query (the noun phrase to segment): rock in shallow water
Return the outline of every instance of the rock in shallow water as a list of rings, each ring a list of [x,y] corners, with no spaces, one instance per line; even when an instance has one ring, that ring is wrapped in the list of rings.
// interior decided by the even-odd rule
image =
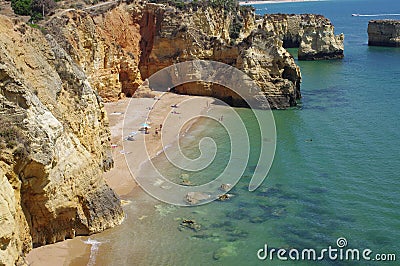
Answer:
[[[208,193],[198,192],[188,192],[185,198],[186,202],[187,202],[190,204],[195,205],[200,203],[206,200],[210,199],[211,195],[207,194]]]
[[[237,249],[236,247],[232,245],[227,245],[229,246],[223,247],[215,251],[213,255],[214,260],[219,260],[225,257],[237,256]]]
[[[201,230],[201,225],[196,222],[195,220],[185,219],[180,223],[179,228],[180,232],[181,231],[185,229],[189,229],[194,231],[197,232]]]

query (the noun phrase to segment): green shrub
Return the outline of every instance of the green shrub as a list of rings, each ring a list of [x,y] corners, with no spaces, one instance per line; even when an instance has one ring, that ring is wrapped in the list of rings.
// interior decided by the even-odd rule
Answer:
[[[16,147],[20,144],[26,145],[25,144],[26,142],[21,129],[17,126],[12,123],[12,120],[4,115],[0,115],[0,143],[2,147],[5,147],[9,149],[12,149]]]
[[[12,0],[11,2],[11,6],[15,14],[22,15],[27,15],[25,16],[31,15],[31,0]]]
[[[20,15],[31,16],[31,20],[35,21],[43,19],[44,15],[49,13],[54,9],[56,4],[54,0],[11,0],[11,6],[15,14]]]

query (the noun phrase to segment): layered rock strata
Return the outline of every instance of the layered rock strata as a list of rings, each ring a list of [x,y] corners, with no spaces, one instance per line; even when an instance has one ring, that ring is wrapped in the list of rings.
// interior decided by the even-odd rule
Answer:
[[[30,27],[23,23],[0,16],[0,105],[0,265],[11,265],[23,263],[23,255],[34,246],[44,245],[76,236],[95,233],[118,224],[123,220],[123,214],[119,199],[107,185],[102,177],[102,172],[107,170],[114,164],[110,154],[110,135],[105,111],[101,99],[91,87],[84,72],[50,35],[45,36],[38,30]]]
[[[368,45],[373,46],[381,46],[396,47],[400,47],[400,20],[370,20],[368,26]]]
[[[270,101],[272,108],[285,108],[295,105],[300,96],[300,72],[292,57],[282,46],[282,42],[274,36],[256,28],[254,14],[251,9],[234,10],[228,13],[222,9],[201,6],[189,5],[182,9],[168,5],[134,2],[129,4],[123,3],[116,8],[102,14],[91,16],[83,11],[69,10],[57,14],[47,23],[46,27],[62,46],[85,71],[91,84],[104,99],[116,100],[121,92],[127,96],[131,96],[143,81],[158,70],[175,63],[189,60],[200,59],[220,61],[239,68],[252,77],[263,90]],[[235,105],[242,105],[242,100],[229,90],[214,85],[195,84],[176,89],[176,92],[204,95],[209,95],[229,101]]]
[[[134,6],[121,5],[104,13],[94,16],[82,10],[68,10],[60,12],[47,22],[46,28],[49,32],[57,41],[71,56],[76,63],[84,70],[93,89],[97,91],[105,101],[113,101],[118,99],[122,93],[129,97],[132,96],[142,81],[138,66],[141,53],[139,43],[141,39],[140,28],[140,15]],[[94,9],[90,11],[96,13]]]
[[[301,74],[291,55],[283,47],[299,47],[299,60],[335,59],[343,57],[343,35],[335,36],[333,26],[329,20],[319,15],[267,15],[258,20],[251,8],[233,7],[226,9],[203,4],[189,3],[183,6],[174,6],[136,1],[127,1],[108,11],[91,11],[92,15],[76,10],[69,10],[56,14],[47,24],[47,28],[62,46],[85,71],[93,88],[99,91],[100,95],[107,100],[116,100],[122,93],[127,96],[131,96],[145,79],[159,70],[175,63],[196,59],[213,60],[225,63],[238,68],[253,78],[266,95],[272,108],[285,108],[296,105],[296,101],[301,97],[300,90]],[[218,85],[197,83],[175,88],[176,92],[217,97],[237,106],[243,105],[242,100],[229,90]]]
[[[123,217],[120,201],[105,183],[101,174],[112,166],[113,162],[109,154],[109,134],[106,117],[101,98],[112,101],[124,95],[132,96],[143,81],[159,70],[175,63],[198,59],[219,61],[238,68],[251,77],[262,90],[272,108],[286,108],[295,105],[300,96],[301,73],[293,58],[283,47],[299,47],[299,59],[327,59],[343,57],[343,35],[335,36],[330,21],[319,15],[268,15],[258,19],[251,8],[231,7],[227,9],[192,2],[182,7],[156,4],[130,0],[115,2],[84,10],[71,9],[58,11],[44,26],[45,34],[18,21],[0,17],[0,147],[0,264],[10,265],[23,262],[23,254],[32,247],[52,243],[78,235],[89,234],[100,231],[120,223]],[[212,96],[223,100],[235,106],[245,106],[244,100],[227,88],[214,84],[196,82],[172,88],[179,93]],[[142,93],[152,95],[149,88]]]
[[[273,14],[271,15],[265,15],[260,23],[261,27],[267,31],[279,37],[283,42],[283,46],[286,48],[299,48],[298,53],[298,60],[340,59],[344,57],[344,34],[336,35],[334,33],[334,27],[330,21],[330,20],[320,15],[308,14],[295,15],[293,14]]]
[[[143,78],[147,78],[156,72],[175,63],[197,59],[218,61],[235,67],[247,74],[255,81],[267,97],[272,108],[286,108],[295,105],[300,96],[300,83],[301,77],[299,68],[294,62],[293,58],[282,46],[282,42],[275,36],[262,29],[254,28],[254,17],[250,16],[247,10],[242,10],[237,14],[225,13],[225,17],[221,15],[221,10],[203,7],[190,11],[191,16],[187,16],[187,11],[149,3],[143,12],[143,17],[146,23],[142,23],[142,32],[151,32],[142,39],[141,44],[143,48],[139,68]],[[244,106],[245,104],[241,98],[231,90],[215,84],[191,83],[174,88],[175,92],[186,94],[212,96],[223,100],[235,106]],[[236,35],[232,33],[232,22],[235,15],[241,23]]]

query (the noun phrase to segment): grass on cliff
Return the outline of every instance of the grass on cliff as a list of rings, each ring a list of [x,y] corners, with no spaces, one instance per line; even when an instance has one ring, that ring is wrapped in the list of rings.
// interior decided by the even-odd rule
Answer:
[[[11,150],[15,156],[20,158],[26,156],[27,152],[27,142],[25,137],[21,128],[16,125],[12,120],[12,119],[1,113],[0,118],[0,153],[7,149]]]
[[[191,1],[175,0],[149,0],[149,2],[154,3],[169,4],[167,5],[174,6],[180,9],[184,9],[190,7],[194,8],[195,9],[199,7],[210,6],[213,8],[222,8],[227,12],[236,11],[239,5],[237,0],[195,0]]]

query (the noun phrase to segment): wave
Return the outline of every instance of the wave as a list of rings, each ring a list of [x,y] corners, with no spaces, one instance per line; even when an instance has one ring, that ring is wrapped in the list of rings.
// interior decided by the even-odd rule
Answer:
[[[89,261],[87,265],[90,266],[94,266],[96,263],[96,256],[98,252],[99,247],[102,243],[100,242],[89,238],[89,239],[83,242],[86,244],[91,245],[91,248]]]
[[[352,14],[352,16],[368,17],[372,17],[385,16],[400,16],[400,14]]]

